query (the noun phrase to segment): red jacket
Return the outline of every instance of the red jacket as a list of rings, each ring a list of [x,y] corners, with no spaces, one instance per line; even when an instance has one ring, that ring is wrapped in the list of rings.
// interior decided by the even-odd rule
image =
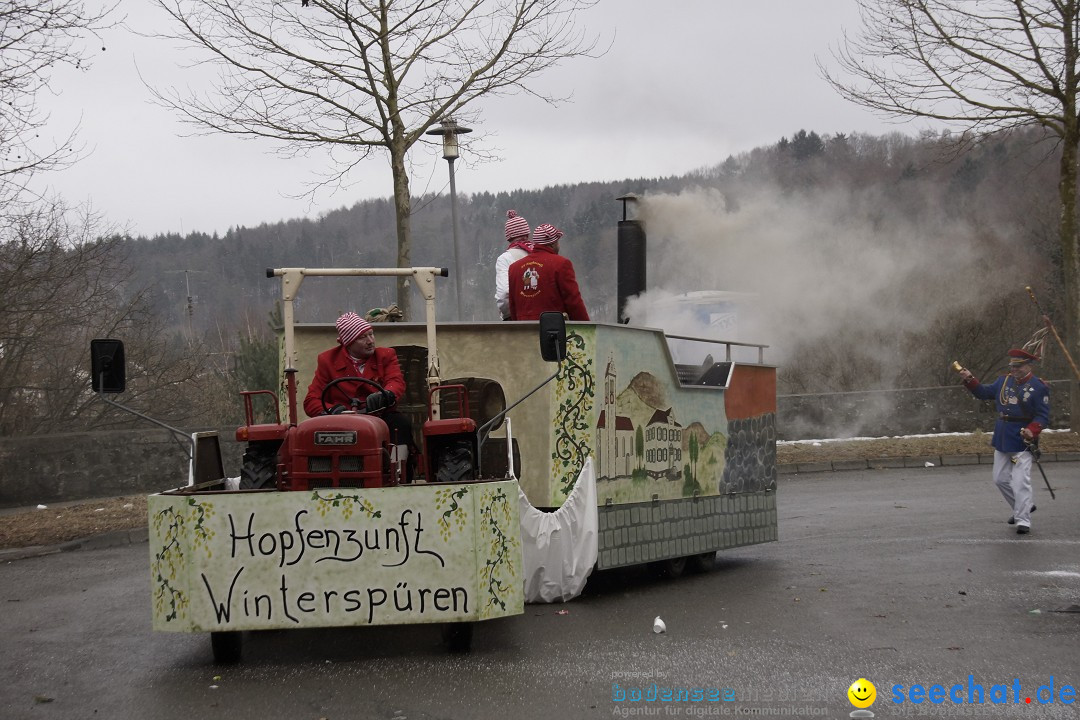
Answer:
[[[404,395],[406,386],[396,353],[392,348],[376,347],[373,355],[368,359],[362,372],[358,375],[354,365],[341,345],[319,354],[316,371],[303,404],[306,414],[310,417],[321,415],[324,410],[320,399],[324,388],[332,380],[343,377],[358,376],[378,382],[384,389],[390,390],[398,400]],[[339,384],[327,397],[328,408],[340,403],[348,405],[345,395],[341,391],[354,397],[363,398],[376,391],[375,387],[364,383],[351,382]]]
[[[513,263],[509,269],[509,299],[511,320],[538,320],[542,312],[551,311],[566,313],[570,320],[585,321],[590,319],[579,290],[572,262],[568,259],[543,246],[537,246],[533,252]]]

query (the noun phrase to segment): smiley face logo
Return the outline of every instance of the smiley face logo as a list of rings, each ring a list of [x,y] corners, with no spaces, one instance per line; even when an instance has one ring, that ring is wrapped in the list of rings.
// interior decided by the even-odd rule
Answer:
[[[848,690],[848,697],[851,704],[857,708],[864,709],[872,705],[876,698],[876,689],[874,685],[863,677],[851,684]]]

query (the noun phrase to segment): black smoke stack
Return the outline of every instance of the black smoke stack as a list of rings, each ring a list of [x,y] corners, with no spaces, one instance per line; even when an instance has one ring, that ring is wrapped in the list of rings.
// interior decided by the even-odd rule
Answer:
[[[629,298],[643,293],[646,288],[646,236],[643,224],[638,220],[627,219],[628,203],[637,201],[637,196],[631,193],[618,198],[623,204],[623,219],[618,222],[617,249],[617,293],[618,323],[627,324],[630,319],[626,314],[626,303]]]

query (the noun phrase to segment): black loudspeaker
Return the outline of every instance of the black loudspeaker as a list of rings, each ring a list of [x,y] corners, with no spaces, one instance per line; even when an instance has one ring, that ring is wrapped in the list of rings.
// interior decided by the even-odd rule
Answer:
[[[565,359],[566,351],[566,335],[565,320],[561,312],[543,312],[539,318],[540,338],[540,347],[543,360],[550,362],[560,362]]]
[[[119,393],[125,391],[125,364],[123,341],[110,339],[92,339],[91,344],[91,358],[92,362],[91,377],[93,391],[107,393]]]

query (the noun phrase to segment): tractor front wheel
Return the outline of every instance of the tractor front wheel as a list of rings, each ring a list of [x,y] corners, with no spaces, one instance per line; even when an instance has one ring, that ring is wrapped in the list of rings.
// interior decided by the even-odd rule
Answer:
[[[213,631],[211,635],[211,642],[215,664],[234,664],[239,663],[242,657],[242,633],[238,631]]]
[[[473,635],[473,622],[462,622],[460,623],[450,623],[443,627],[443,640],[449,652],[457,654],[466,653],[471,651]]]

